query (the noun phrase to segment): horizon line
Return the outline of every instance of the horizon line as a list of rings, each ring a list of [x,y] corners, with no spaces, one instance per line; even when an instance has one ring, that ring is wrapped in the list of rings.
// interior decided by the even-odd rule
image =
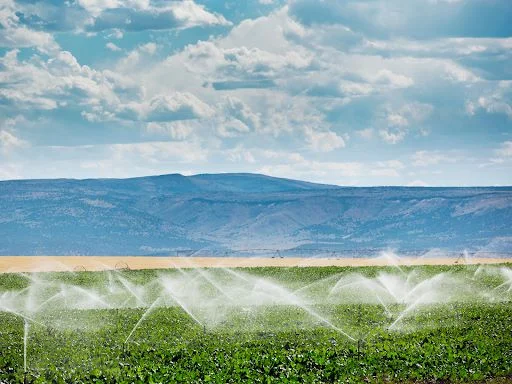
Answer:
[[[499,184],[487,185],[410,185],[388,184],[372,185],[368,184],[356,185],[344,185],[321,182],[285,177],[274,176],[266,174],[253,172],[225,172],[209,173],[204,173],[187,174],[177,173],[151,174],[140,176],[118,177],[99,177],[77,178],[73,177],[35,178],[4,179],[0,179],[0,183],[7,182],[42,181],[62,181],[66,180],[71,181],[109,180],[129,180],[147,178],[170,176],[192,177],[201,176],[239,175],[260,176],[275,179],[322,185],[329,187],[348,188],[510,188],[512,185]]]

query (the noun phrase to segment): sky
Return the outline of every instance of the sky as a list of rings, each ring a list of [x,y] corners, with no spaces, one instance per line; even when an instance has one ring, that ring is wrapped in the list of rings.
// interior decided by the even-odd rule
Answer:
[[[253,172],[282,177],[350,186],[384,185],[437,186],[512,185],[512,2],[508,0],[246,0],[180,0],[0,0],[0,180],[35,178],[68,178],[129,177],[173,173]]]

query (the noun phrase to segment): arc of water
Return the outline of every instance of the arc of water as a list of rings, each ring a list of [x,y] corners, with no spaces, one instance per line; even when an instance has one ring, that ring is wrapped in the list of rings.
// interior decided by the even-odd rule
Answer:
[[[223,271],[227,272],[232,275],[245,282],[250,283],[251,281],[250,279],[244,276],[244,275],[229,268],[222,268]]]
[[[336,284],[330,289],[329,294],[330,295],[335,294],[333,293],[344,288],[346,288],[357,284],[361,282],[357,281],[353,281],[346,283],[342,284],[341,281],[341,277]],[[358,277],[362,279],[369,279],[361,275],[357,274],[353,277]]]
[[[106,308],[111,308],[111,305],[106,302],[100,297],[97,295],[95,295],[91,292],[85,289],[78,286],[72,286],[72,288],[81,293],[84,294],[90,298],[94,301],[100,304]]]
[[[140,297],[132,286],[133,285],[121,276],[117,276],[117,280],[121,282],[121,283],[124,287],[135,299],[139,304],[143,307],[147,305],[145,301]]]
[[[383,304],[383,302],[381,298],[376,291],[383,291],[391,295],[393,299],[398,300],[394,293],[389,290],[386,286],[379,282],[378,282],[361,275],[357,274],[352,277],[359,279],[361,281],[354,281],[340,285],[341,278],[330,291],[329,296],[333,295],[335,291],[338,291],[345,288],[361,284],[370,290],[372,294],[376,295],[377,299]]]
[[[508,285],[510,287],[507,290],[507,292],[512,290],[512,280],[508,280],[510,281],[505,281],[505,282],[495,287],[493,290],[497,290]]]
[[[46,300],[33,310],[32,312],[36,312],[40,311],[43,307],[54,300],[63,295],[62,292],[59,292],[57,293]]]
[[[131,331],[124,342],[125,345],[129,340],[135,331],[143,321],[155,307],[157,303],[160,299],[160,297],[159,296],[151,305],[151,306],[146,309],[146,310],[132,329]]]
[[[408,306],[406,308],[388,328],[390,330],[394,329],[399,322],[410,312],[420,305],[419,304],[422,302],[423,297],[427,295],[429,293],[426,293],[421,296],[414,302]]]
[[[389,309],[388,307],[377,293],[375,293],[376,296],[378,300],[383,307],[387,315],[390,316],[392,313]]]
[[[419,283],[410,291],[407,294],[404,298],[404,302],[406,302],[415,294],[420,290],[425,288],[429,285],[432,285],[439,282],[439,280],[440,280],[445,277],[445,273],[440,273],[430,278],[426,279]],[[426,294],[424,294],[420,297],[422,297],[426,296]]]
[[[321,284],[331,280],[338,279],[339,279],[342,274],[343,273],[337,273],[337,274],[329,276],[313,282],[304,286],[293,291],[294,294],[301,292],[310,288],[313,286]]]
[[[192,283],[199,279],[200,276],[197,274],[191,278],[189,273],[184,271],[184,269],[179,266],[175,263],[171,263],[174,269],[175,269],[183,276],[187,279],[189,283]]]
[[[326,319],[317,313],[307,306],[305,305],[298,305],[305,310],[311,315],[327,325],[335,330],[348,338],[353,341],[358,341],[353,337],[351,336],[340,328],[336,326]]]
[[[25,315],[24,314],[10,308],[4,306],[0,306],[4,311],[15,315],[21,318],[25,321],[29,321],[36,324],[43,326],[45,326],[43,324],[37,321],[32,318]]]
[[[27,287],[26,287],[20,290],[15,292],[13,296],[14,298],[17,297],[22,294],[28,291],[31,287],[29,286]],[[10,292],[12,292],[11,290]]]
[[[171,290],[167,288],[166,290],[169,295],[192,319],[202,327],[203,327],[203,325],[201,321],[199,321],[199,320],[181,300],[171,292]]]
[[[196,270],[201,276],[217,290],[229,300],[232,302],[234,301],[232,297],[225,290],[206,272],[200,268]]]
[[[336,326],[308,306],[297,296],[285,289],[285,288],[268,281],[264,281],[264,283],[274,290],[280,293],[286,298],[289,303],[296,306],[301,308],[318,320],[351,340],[355,342],[357,340],[340,328]]]
[[[396,302],[403,302],[405,296],[406,296],[409,285],[406,278],[405,282],[402,278],[394,275],[385,274],[381,273],[377,278],[378,284],[389,294],[393,297]],[[399,288],[398,286],[393,286],[392,282],[400,284]],[[390,281],[390,279],[394,279],[394,281]]]
[[[38,283],[41,281],[35,277],[34,277],[32,273],[28,274],[30,273],[19,272],[18,275],[23,277],[29,280],[33,283]]]

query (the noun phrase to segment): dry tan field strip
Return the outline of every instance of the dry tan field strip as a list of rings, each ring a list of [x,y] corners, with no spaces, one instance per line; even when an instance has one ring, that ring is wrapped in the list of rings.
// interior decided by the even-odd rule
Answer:
[[[381,257],[367,258],[294,258],[290,257],[284,258],[260,257],[256,258],[240,257],[157,257],[135,256],[0,256],[0,273],[14,272],[79,271],[94,271],[112,269],[154,269],[177,268],[223,268],[246,267],[302,267],[325,266],[383,266],[390,265],[390,260]],[[464,260],[453,258],[438,258],[405,257],[394,260],[393,264],[404,265],[439,265],[512,263],[512,258],[473,258]]]

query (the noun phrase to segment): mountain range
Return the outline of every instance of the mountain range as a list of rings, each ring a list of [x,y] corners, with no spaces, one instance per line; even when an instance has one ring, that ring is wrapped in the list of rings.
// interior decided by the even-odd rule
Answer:
[[[253,250],[279,249],[284,254],[306,252],[312,249],[354,252],[391,248],[406,252],[436,249],[459,252],[463,250],[495,252],[512,252],[512,187],[344,187],[271,177],[258,174],[205,174],[190,176],[170,174],[127,179],[85,179],[21,180],[0,182],[0,255],[172,255],[195,250],[199,253],[218,252],[248,254]]]

